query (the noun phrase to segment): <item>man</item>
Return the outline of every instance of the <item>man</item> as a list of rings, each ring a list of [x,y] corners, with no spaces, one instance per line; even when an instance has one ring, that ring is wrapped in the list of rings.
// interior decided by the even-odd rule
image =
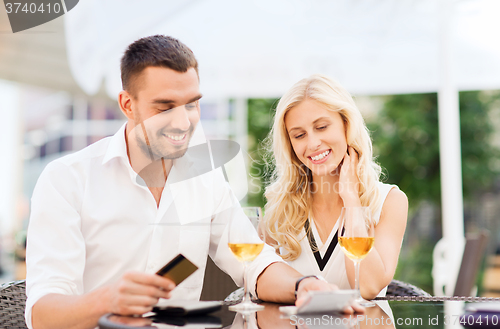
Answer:
[[[229,220],[245,220],[242,213],[220,170],[197,175],[193,159],[184,154],[196,141],[200,94],[196,59],[190,49],[175,39],[163,36],[153,36],[138,40],[129,46],[122,59],[121,65],[123,90],[118,97],[120,107],[128,121],[114,136],[106,138],[80,151],[50,163],[41,175],[33,194],[27,246],[27,293],[26,320],[29,328],[94,328],[100,316],[109,312],[126,315],[141,314],[150,311],[159,298],[199,299],[207,254],[238,283],[242,283],[243,267],[230,253],[227,243],[227,224]],[[263,300],[282,302],[295,302],[295,286],[301,275],[281,261],[269,246],[249,267],[248,278],[251,289]],[[177,287],[169,280],[153,273],[181,252],[200,268]],[[315,278],[304,278],[297,284],[299,296],[309,290],[334,288]]]

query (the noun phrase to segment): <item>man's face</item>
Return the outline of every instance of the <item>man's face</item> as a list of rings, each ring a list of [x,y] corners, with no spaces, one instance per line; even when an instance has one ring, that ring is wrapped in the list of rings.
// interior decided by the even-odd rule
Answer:
[[[152,162],[161,158],[172,159],[181,157],[187,150],[188,144],[200,117],[199,99],[201,98],[197,73],[193,67],[182,73],[167,68],[157,67],[147,67],[135,81],[134,85],[136,92],[136,96],[131,105],[135,127],[131,131],[129,139],[134,138],[142,151]]]

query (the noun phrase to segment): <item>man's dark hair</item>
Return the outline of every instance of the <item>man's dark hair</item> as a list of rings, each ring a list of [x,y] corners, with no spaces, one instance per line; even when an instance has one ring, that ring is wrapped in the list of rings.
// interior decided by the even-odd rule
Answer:
[[[146,67],[152,66],[155,67],[165,67],[182,73],[193,67],[198,74],[198,63],[192,51],[188,47],[178,40],[169,36],[155,35],[139,39],[129,45],[121,60],[121,70],[122,88],[132,94],[134,94],[134,81]]]

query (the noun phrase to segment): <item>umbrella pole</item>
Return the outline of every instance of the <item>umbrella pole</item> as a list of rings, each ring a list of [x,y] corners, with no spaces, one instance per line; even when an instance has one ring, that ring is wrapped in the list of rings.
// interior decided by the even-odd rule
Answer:
[[[440,165],[441,177],[442,223],[444,246],[444,254],[447,271],[445,281],[445,294],[449,296],[453,294],[463,253],[464,243],[464,226],[461,157],[459,100],[458,91],[453,74],[453,61],[451,28],[452,24],[453,5],[451,0],[440,0],[439,73],[438,109],[439,125]]]

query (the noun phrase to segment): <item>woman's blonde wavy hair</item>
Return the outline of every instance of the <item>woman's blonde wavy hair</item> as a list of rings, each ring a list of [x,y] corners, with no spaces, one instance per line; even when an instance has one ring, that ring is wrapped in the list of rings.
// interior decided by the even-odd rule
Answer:
[[[312,99],[322,104],[332,111],[339,113],[344,121],[347,145],[353,147],[359,155],[359,163],[357,167],[357,172],[360,182],[360,188],[359,195],[362,206],[370,207],[372,214],[376,212],[381,202],[377,185],[381,172],[380,166],[373,160],[372,145],[368,130],[361,115],[350,94],[338,83],[323,75],[313,75],[308,78],[301,80],[285,93],[278,103],[272,129],[266,140],[268,154],[274,168],[271,174],[271,180],[265,192],[266,202],[264,222],[271,238],[276,242],[275,248],[283,247],[286,252],[281,256],[286,260],[293,260],[299,257],[301,250],[298,236],[311,212],[311,189],[312,175],[310,171],[298,158],[293,150],[285,124],[285,116],[288,111],[306,99]]]

